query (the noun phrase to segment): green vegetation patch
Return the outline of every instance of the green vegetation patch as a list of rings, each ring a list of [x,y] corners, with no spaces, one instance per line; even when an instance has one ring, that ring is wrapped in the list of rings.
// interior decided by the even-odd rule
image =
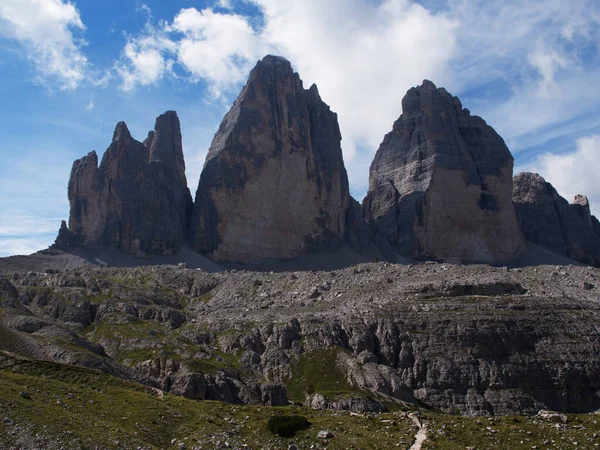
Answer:
[[[227,442],[231,448],[287,448],[290,438],[273,434],[267,426],[271,416],[301,416],[313,425],[308,429],[293,420],[293,427],[298,429],[293,439],[299,448],[321,448],[317,434],[322,428],[331,431],[334,436],[328,443],[329,449],[368,448],[393,448],[398,442],[404,447],[410,446],[414,432],[411,422],[391,414],[365,417],[351,416],[347,413],[328,411],[313,411],[307,408],[233,405],[214,401],[196,401],[166,394],[161,396],[151,389],[92,370],[45,362],[14,359],[9,370],[7,364],[0,365],[0,415],[7,422],[1,421],[2,444],[10,448],[63,448],[70,449],[97,448],[115,449],[120,448],[174,449],[184,442],[187,447],[217,448]],[[21,439],[25,433],[31,441],[26,447]],[[374,434],[378,436],[377,446],[371,445]],[[21,392],[27,392],[30,399],[22,398]],[[390,425],[389,420],[397,420],[397,425]]]
[[[152,389],[93,370],[47,362],[16,358],[0,352],[0,444],[8,448],[63,448],[70,449],[98,448],[115,449],[120,448],[177,449],[182,442],[188,447],[217,448],[227,442],[231,448],[257,448],[274,449],[287,448],[291,439],[300,448],[359,449],[410,448],[417,430],[407,415],[399,412],[391,413],[358,415],[337,411],[316,411],[303,407],[269,407],[257,405],[234,405],[212,401],[196,401],[166,394],[160,395]],[[518,416],[496,417],[462,417],[423,411],[422,420],[427,423],[427,438],[422,449],[464,449],[470,447],[478,449],[553,449],[598,448],[600,415],[569,415],[566,424],[535,417]],[[313,426],[298,429],[292,438],[273,434],[268,423],[275,417],[302,416]],[[321,429],[331,432],[333,437],[325,442],[316,436]],[[296,420],[276,419],[295,428]],[[317,355],[311,355],[305,365]]]
[[[290,399],[296,402],[303,402],[307,394],[319,393],[330,399],[351,395],[355,396],[361,394],[360,396],[365,396],[363,392],[351,386],[348,382],[344,374],[337,366],[337,357],[340,352],[346,351],[339,347],[301,354],[299,358],[291,363],[291,368],[292,375],[286,384],[288,395]]]
[[[198,298],[198,301],[202,302],[206,304],[210,302],[213,299],[214,295],[213,291],[209,291]]]
[[[131,319],[129,322],[121,324],[100,323],[91,325],[84,330],[83,335],[90,339],[97,341],[101,338],[114,339],[137,339],[142,338],[146,340],[160,340],[165,336],[167,329],[163,326],[157,324],[149,320]]]
[[[202,373],[213,374],[222,369],[240,370],[239,353],[231,354],[217,350],[212,353],[210,358],[203,358],[185,359],[184,362],[194,371]]]

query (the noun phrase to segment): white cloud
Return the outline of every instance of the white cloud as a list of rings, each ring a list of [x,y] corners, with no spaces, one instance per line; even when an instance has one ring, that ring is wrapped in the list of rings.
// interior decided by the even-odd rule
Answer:
[[[145,14],[149,17],[153,16],[152,15],[152,12],[150,7],[147,5],[143,3],[139,4],[138,2],[138,4],[136,7],[136,11],[141,12]]]
[[[61,89],[73,89],[80,85],[85,79],[88,62],[82,51],[83,41],[75,37],[73,33],[77,31],[84,31],[85,27],[76,8],[73,4],[59,0],[3,0],[0,4],[0,35],[6,38],[16,40],[26,49],[28,57],[34,63],[41,82],[50,86],[56,81]]]
[[[573,200],[574,196],[578,194],[587,195],[592,208],[599,210],[600,206],[600,185],[598,181],[598,173],[600,173],[600,134],[580,139],[576,141],[576,150],[570,153],[560,155],[549,153],[538,155],[537,159],[525,167],[521,167],[519,171],[528,171],[537,172],[556,188],[559,193],[569,201]]]
[[[111,72],[110,70],[106,70],[103,75],[98,74],[93,78],[89,80],[92,86],[95,87],[104,88],[108,87],[110,80],[114,78],[114,76]]]
[[[232,0],[218,0],[216,4],[216,6],[220,7],[224,9],[232,9]]]
[[[559,136],[582,131],[582,127],[590,123],[590,129],[598,125],[591,118],[598,118],[597,112],[600,102],[600,90],[593,88],[600,76],[600,68],[586,71],[574,67],[570,72],[561,78],[545,85],[543,95],[539,91],[540,85],[538,81],[515,89],[512,95],[504,101],[483,108],[482,116],[503,136],[512,152],[516,154],[529,147],[539,145]]]
[[[421,6],[406,0],[386,0],[379,4],[363,0],[308,0],[301,2],[290,0],[251,0],[263,12],[265,28],[255,31],[250,18],[231,13],[219,13],[207,8],[200,11],[194,8],[182,9],[169,24],[161,24],[127,40],[120,68],[123,90],[133,90],[137,86],[155,83],[168,73],[165,67],[169,61],[180,66],[192,81],[207,80],[212,97],[222,98],[224,94],[238,90],[256,61],[267,53],[281,54],[289,59],[308,86],[316,81],[323,98],[338,113],[344,139],[343,147],[352,181],[357,186],[366,187],[368,174],[366,168],[383,136],[401,112],[401,99],[408,88],[433,75],[441,79],[455,48],[455,23],[441,15],[434,15]],[[367,149],[361,152],[356,150],[362,142]]]
[[[529,62],[538,72],[541,77],[539,81],[538,95],[542,97],[547,97],[554,84],[556,74],[559,69],[565,69],[572,64],[568,57],[553,48],[549,47],[546,43],[539,41],[535,49],[529,53]]]
[[[56,236],[52,237],[49,235],[45,235],[41,236],[24,237],[12,238],[0,238],[0,257],[16,255],[29,255],[43,249],[45,249],[53,243]]]
[[[91,111],[93,110],[95,106],[93,101],[91,99],[90,101],[85,108],[86,111]]]
[[[597,0],[536,0],[525,2],[518,0],[491,1],[485,0],[450,0],[449,15],[460,22],[458,41],[459,53],[452,63],[454,74],[450,87],[457,92],[503,86],[503,93],[478,97],[474,112],[484,117],[506,140],[513,151],[545,142],[554,131],[553,126],[573,119],[579,115],[589,114],[600,101],[600,90],[593,88],[599,71],[584,53],[597,51],[600,40],[600,10],[597,6]]]
[[[154,84],[165,76],[166,73],[170,73],[173,62],[168,55],[176,50],[174,43],[169,40],[163,31],[154,27],[148,22],[142,35],[135,37],[131,36],[127,36],[127,42],[122,53],[121,59],[116,65],[115,69],[122,81],[120,88],[125,91],[129,92],[135,90],[137,86],[146,86]]]
[[[162,22],[156,27],[148,23],[143,33],[137,36],[129,36],[120,61],[117,65],[117,70],[122,80],[121,88],[126,91],[134,91],[136,87],[154,84],[168,74],[175,75],[172,66],[176,61],[194,82],[203,79],[208,81],[211,94],[216,98],[222,97],[223,92],[243,82],[252,65],[265,51],[260,39],[250,25],[247,19],[237,14],[217,13],[208,8],[200,11],[194,8],[180,10],[171,23]]]
[[[188,8],[180,11],[166,31],[180,33],[183,37],[177,41],[177,54],[178,62],[197,80],[202,78],[210,81],[212,93],[215,97],[219,97],[224,90],[228,90],[244,81],[255,60],[264,54],[266,47],[245,18],[236,14],[226,14],[216,13],[209,9],[199,11],[193,8]]]

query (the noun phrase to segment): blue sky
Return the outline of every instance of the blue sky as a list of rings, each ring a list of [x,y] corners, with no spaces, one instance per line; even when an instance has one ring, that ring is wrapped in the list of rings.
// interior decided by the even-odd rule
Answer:
[[[52,243],[62,219],[68,219],[66,188],[72,161],[95,149],[101,155],[109,144],[116,122],[126,121],[134,137],[142,141],[160,113],[174,108],[181,118],[188,182],[194,194],[205,155],[224,113],[236,97],[253,65],[268,52],[288,57],[307,87],[315,81],[323,98],[339,116],[343,139],[342,144],[353,195],[360,201],[368,187],[368,169],[378,145],[401,112],[401,100],[406,90],[427,78],[461,98],[463,105],[482,117],[504,137],[515,158],[516,171],[537,170],[568,199],[578,193],[587,194],[597,211],[600,206],[600,183],[596,182],[600,163],[600,3],[596,0],[351,0],[213,0],[145,1],[129,0],[1,0],[0,5],[0,233],[0,256],[31,253]]]

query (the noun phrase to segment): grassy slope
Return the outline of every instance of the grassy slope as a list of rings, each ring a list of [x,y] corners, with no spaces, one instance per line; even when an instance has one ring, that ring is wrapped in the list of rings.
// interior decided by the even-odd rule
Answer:
[[[600,448],[600,415],[591,414],[585,415],[568,415],[568,424],[558,424],[550,420],[540,419],[536,417],[510,416],[487,418],[474,418],[435,414],[424,414],[424,420],[428,421],[433,431],[429,434],[430,438],[422,448],[426,449],[463,450],[470,446],[480,449],[509,449],[513,450],[546,449],[595,449]]]
[[[399,412],[359,417],[340,412],[320,412],[298,407],[272,408],[261,406],[241,406],[208,401],[199,402],[165,394],[161,400],[151,389],[94,371],[51,363],[15,359],[0,355],[0,437],[0,448],[24,447],[23,435],[40,437],[35,444],[44,448],[60,447],[81,449],[90,448],[178,448],[170,442],[185,442],[188,448],[198,445],[214,449],[217,442],[229,442],[234,448],[246,445],[250,448],[285,448],[291,440],[303,448],[370,448],[410,448],[416,430],[409,419]],[[558,427],[552,422],[529,417],[469,418],[450,416],[425,412],[422,417],[430,424],[429,440],[423,446],[430,449],[501,448],[521,449],[542,448],[596,448],[600,441],[594,434],[600,433],[600,416],[592,415],[569,416],[569,423]],[[273,436],[265,427],[270,416],[283,413],[305,415],[313,425],[292,439]],[[335,436],[327,442],[315,438],[321,429],[331,430]],[[31,399],[21,398],[21,392],[29,392]],[[396,424],[381,422],[392,418]]]
[[[318,393],[331,400],[344,396],[349,397],[365,397],[366,393],[349,385],[345,376],[337,366],[336,361],[338,353],[344,350],[336,346],[335,348],[306,353],[301,354],[298,360],[292,362],[291,367],[292,377],[286,384],[289,399],[296,402],[303,402],[307,394]]]
[[[47,447],[64,445],[68,448],[135,448],[139,446],[147,448],[176,448],[170,441],[186,442],[189,449],[198,444],[213,449],[217,441],[228,442],[235,448],[245,444],[252,448],[287,448],[288,441],[293,440],[302,446],[319,445],[316,436],[320,429],[331,430],[335,435],[329,448],[365,448],[370,446],[374,435],[378,436],[377,448],[389,448],[399,443],[409,447],[415,431],[408,419],[397,419],[397,425],[392,426],[380,420],[394,418],[392,414],[380,417],[362,418],[334,412],[318,412],[296,407],[272,408],[261,406],[242,406],[209,401],[198,402],[166,394],[161,400],[155,392],[142,386],[126,382],[98,372],[50,363],[26,361],[0,371],[0,433],[6,437],[5,446],[18,445],[18,436],[10,433],[19,426],[32,435],[39,433],[48,438]],[[266,428],[267,419],[274,414],[304,414],[312,424],[311,429],[300,432],[294,439],[274,437]],[[20,397],[21,392],[29,392],[31,400]],[[11,426],[1,421],[5,418],[15,421]]]

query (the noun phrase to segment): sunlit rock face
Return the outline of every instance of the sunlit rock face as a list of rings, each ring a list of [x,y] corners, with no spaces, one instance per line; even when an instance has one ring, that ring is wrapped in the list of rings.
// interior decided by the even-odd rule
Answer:
[[[402,102],[402,114],[385,137],[370,168],[369,190],[363,205],[366,221],[401,254],[416,259],[437,259],[460,262],[499,262],[519,256],[524,247],[512,202],[512,180],[513,158],[501,137],[482,119],[463,109],[460,100],[427,80],[421,85],[408,91]]]

